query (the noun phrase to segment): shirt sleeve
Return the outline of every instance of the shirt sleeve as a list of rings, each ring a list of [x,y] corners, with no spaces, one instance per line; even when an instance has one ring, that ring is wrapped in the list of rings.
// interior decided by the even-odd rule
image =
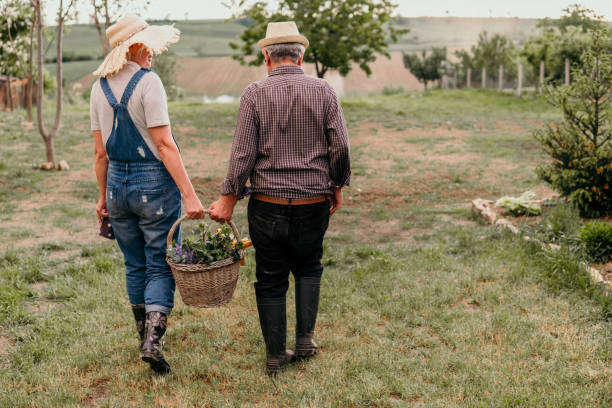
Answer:
[[[145,81],[142,94],[142,101],[144,109],[146,126],[149,128],[167,125],[170,125],[167,102],[167,97],[161,80],[157,74],[153,73],[149,73],[142,79]]]
[[[99,80],[94,82],[90,94],[90,110],[91,130],[94,131],[101,130],[100,122],[94,101],[95,101],[97,97],[97,93],[99,85]]]
[[[347,129],[341,106],[335,93],[331,87],[327,87],[327,103],[325,130],[329,145],[330,177],[333,187],[339,188],[350,184],[351,171],[350,166],[350,155]]]
[[[256,163],[258,148],[259,122],[251,95],[250,88],[247,88],[241,97],[237,123],[232,147],[230,160],[227,175],[223,182],[221,194],[233,194],[240,198],[245,197],[248,193],[246,183]]]

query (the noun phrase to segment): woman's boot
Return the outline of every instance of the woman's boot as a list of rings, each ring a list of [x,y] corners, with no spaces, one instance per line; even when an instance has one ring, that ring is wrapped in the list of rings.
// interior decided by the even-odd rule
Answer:
[[[296,358],[305,358],[313,356],[317,353],[318,346],[312,339],[314,331],[318,308],[320,287],[320,277],[296,277],[295,282],[296,316]]]
[[[145,329],[146,315],[145,304],[141,305],[132,305],[132,310],[134,317],[138,334],[140,339],[140,347],[141,349],[144,341],[145,333]]]
[[[283,367],[295,361],[295,356],[294,352],[290,350],[286,350],[286,300],[283,296],[282,298],[257,298],[257,305],[262,333],[266,346],[266,371],[268,375],[274,375]]]
[[[141,348],[141,356],[142,360],[149,363],[152,370],[157,373],[164,374],[171,372],[170,366],[165,359],[162,353],[162,339],[165,333],[167,325],[167,315],[161,312],[155,311],[146,314],[146,330],[145,339]]]

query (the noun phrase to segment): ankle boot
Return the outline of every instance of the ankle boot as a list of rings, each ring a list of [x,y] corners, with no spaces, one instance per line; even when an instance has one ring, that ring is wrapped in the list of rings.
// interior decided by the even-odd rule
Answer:
[[[146,313],[146,329],[144,341],[141,348],[141,356],[142,360],[149,363],[152,370],[159,374],[165,374],[170,372],[170,366],[165,359],[162,353],[162,339],[165,333],[167,325],[167,315],[161,312],[154,311]]]
[[[144,341],[145,333],[146,312],[144,305],[132,305],[132,310],[134,317],[138,334],[140,339],[140,347],[141,349]]]
[[[320,277],[298,277],[295,281],[296,319],[296,358],[305,358],[313,356],[317,353],[318,347],[316,343],[312,340],[318,309],[320,286]]]
[[[295,354],[290,350],[286,350],[286,300],[284,296],[281,298],[257,298],[257,305],[262,333],[266,346],[266,371],[268,375],[273,376],[283,367],[295,361]]]

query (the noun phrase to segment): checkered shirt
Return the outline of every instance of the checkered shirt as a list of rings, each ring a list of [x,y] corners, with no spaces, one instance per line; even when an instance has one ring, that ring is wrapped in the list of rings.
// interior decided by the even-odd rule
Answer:
[[[333,187],[343,187],[350,183],[350,169],[349,146],[346,126],[340,104],[333,89],[323,80],[305,75],[301,67],[294,65],[284,65],[274,69],[267,78],[249,85],[242,94],[228,171],[221,190],[222,194],[233,194],[240,198],[252,193],[256,193],[285,198],[305,198],[332,193]],[[250,177],[251,187],[245,186]]]

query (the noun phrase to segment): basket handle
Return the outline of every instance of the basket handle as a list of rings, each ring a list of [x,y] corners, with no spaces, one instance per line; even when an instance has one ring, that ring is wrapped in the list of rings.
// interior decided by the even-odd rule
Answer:
[[[188,217],[186,216],[188,215],[183,215],[173,224],[169,231],[167,238],[167,248],[170,248],[172,243],[172,238],[176,229],[181,222]],[[237,242],[240,242],[241,240],[239,233],[234,223],[230,219],[229,224],[236,238]],[[210,214],[210,210],[204,209],[205,214]]]

